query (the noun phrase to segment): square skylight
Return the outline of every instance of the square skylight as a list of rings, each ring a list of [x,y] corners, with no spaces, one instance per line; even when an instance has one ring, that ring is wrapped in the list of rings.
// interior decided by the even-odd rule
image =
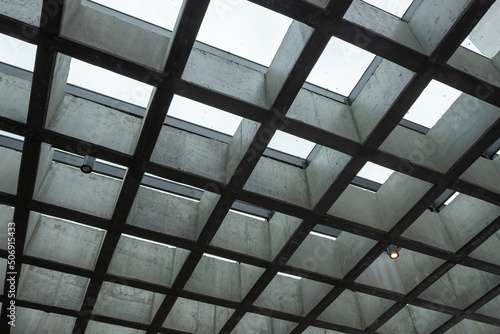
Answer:
[[[394,171],[390,169],[386,168],[370,162],[367,162],[357,175],[359,177],[376,182],[382,184],[391,176]]]
[[[0,62],[1,62],[24,69],[31,72],[34,70],[34,66],[36,55],[36,45],[30,44],[15,38],[2,34],[0,34]]]
[[[269,66],[277,51],[292,21],[291,19],[245,0],[241,1],[213,0],[210,3],[197,37],[199,41],[263,65]]]
[[[145,108],[148,106],[153,89],[153,87],[149,85],[140,82],[93,65],[84,62],[74,58],[72,58],[67,83],[104,95],[132,104]]]
[[[361,0],[376,7],[400,18],[403,16],[409,7],[413,2],[413,0],[389,0],[391,1],[383,0]]]
[[[122,0],[93,0],[91,1],[112,9],[134,17],[147,22],[172,31],[175,25],[183,0],[130,0],[126,1]]]
[[[188,122],[213,130],[232,136],[234,135],[242,119],[241,117],[226,112],[221,110],[195,101],[176,95],[175,95],[169,108],[167,116],[173,117]]]
[[[375,57],[373,54],[337,38],[332,37],[309,75],[307,79],[308,82],[347,97],[352,91],[359,81]]]
[[[292,135],[278,130],[273,137],[267,147],[291,155],[304,159],[306,159],[314,148],[316,144],[307,140]]]
[[[435,125],[442,116],[461,94],[461,92],[455,89],[434,80],[433,79],[418,98],[403,118],[426,127],[431,128]]]

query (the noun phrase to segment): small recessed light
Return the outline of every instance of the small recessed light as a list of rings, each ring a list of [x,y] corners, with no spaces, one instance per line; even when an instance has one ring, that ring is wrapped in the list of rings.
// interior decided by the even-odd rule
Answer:
[[[390,258],[393,259],[397,259],[399,256],[399,252],[400,248],[394,245],[389,245],[389,246],[386,251]]]

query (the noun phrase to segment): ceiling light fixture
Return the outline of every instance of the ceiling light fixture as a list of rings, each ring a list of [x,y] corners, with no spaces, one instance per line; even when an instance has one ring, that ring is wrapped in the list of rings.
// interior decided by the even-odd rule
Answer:
[[[87,174],[92,172],[96,158],[94,157],[89,156],[85,156],[84,160],[80,168],[82,172]]]
[[[386,250],[387,253],[391,259],[397,259],[399,256],[399,252],[400,248],[395,245],[391,245],[393,244],[389,245],[387,249]]]

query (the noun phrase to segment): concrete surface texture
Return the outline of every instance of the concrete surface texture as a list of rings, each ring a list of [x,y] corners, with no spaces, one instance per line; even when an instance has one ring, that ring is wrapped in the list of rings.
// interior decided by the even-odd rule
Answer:
[[[494,153],[500,149],[500,33],[498,28],[499,2],[491,0],[415,0],[402,19],[360,0],[250,1],[293,19],[269,68],[195,41],[209,3],[220,7],[221,22],[237,12],[239,1],[183,0],[173,32],[89,0],[0,0],[0,32],[37,46],[33,73],[3,63],[0,68],[0,333],[154,334],[159,333],[230,334],[337,334],[341,333],[420,334],[496,334],[500,332],[500,158]],[[305,82],[332,36],[378,56],[349,96],[343,96]],[[67,86],[73,58],[155,87],[147,108],[134,108],[115,97],[99,97],[100,92]],[[234,135],[218,134],[200,124],[165,121],[175,95],[243,117]],[[433,79],[462,92],[431,129],[402,119]],[[278,130],[316,143],[308,158],[265,149]],[[368,161],[394,171],[383,184],[356,176]],[[16,265],[10,268],[11,232],[12,221],[16,223]],[[85,156],[97,158],[93,173],[83,173],[79,168]],[[16,327],[5,322],[12,300],[16,305]],[[393,261],[386,252],[389,245],[398,246],[399,258]],[[459,45],[467,36],[482,54]],[[17,297],[8,296],[13,285]],[[435,100],[426,107],[432,113]]]

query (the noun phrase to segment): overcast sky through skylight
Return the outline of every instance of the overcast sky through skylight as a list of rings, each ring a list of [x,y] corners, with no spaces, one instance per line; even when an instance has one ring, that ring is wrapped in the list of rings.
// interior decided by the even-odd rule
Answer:
[[[332,37],[314,67],[307,79],[308,82],[342,95],[349,96],[351,92],[358,82],[375,57],[374,55],[362,49],[334,37]]]
[[[197,40],[223,50],[266,66],[269,66],[281,43],[292,20],[289,18],[247,1],[240,0],[236,1],[218,0],[211,0],[197,37]]]
[[[68,79],[68,83],[105,95],[136,105],[143,107],[147,107],[152,93],[153,87],[135,80],[129,78],[90,64],[81,61],[73,58],[71,62]]]
[[[6,63],[32,72],[34,68],[34,63],[36,55],[36,45],[30,44],[3,34],[0,34],[0,62]]]
[[[242,118],[233,114],[221,110],[183,97],[175,95],[168,112],[168,116],[176,118],[208,128],[228,135],[233,136],[241,122]]]
[[[367,162],[357,175],[357,176],[382,184],[390,177],[394,171],[390,169],[381,166],[370,162]]]
[[[270,148],[304,159],[306,159],[315,146],[315,143],[306,140],[278,130],[273,137],[268,146]]]
[[[460,95],[462,93],[455,89],[445,85],[437,81],[432,80],[419,97],[404,117],[405,119],[424,126],[431,129]]]

